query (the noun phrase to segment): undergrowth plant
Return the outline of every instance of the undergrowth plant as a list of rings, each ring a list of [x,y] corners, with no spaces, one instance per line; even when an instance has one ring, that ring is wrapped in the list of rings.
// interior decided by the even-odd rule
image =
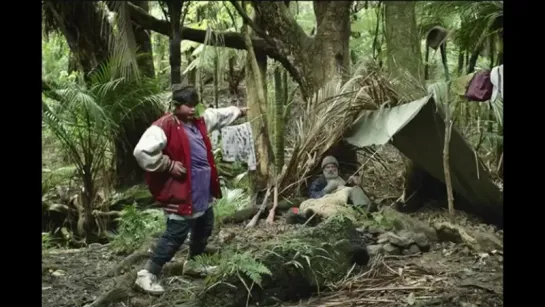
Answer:
[[[195,257],[194,262],[199,266],[217,266],[217,270],[212,274],[208,275],[206,279],[206,287],[205,292],[210,290],[220,284],[225,283],[234,278],[239,280],[245,287],[249,294],[255,284],[261,287],[263,278],[266,275],[271,276],[272,272],[261,262],[257,260],[255,255],[247,251],[243,253],[229,252],[211,255],[200,255]]]
[[[52,243],[52,239],[51,234],[47,232],[43,232],[42,235],[42,250],[44,251],[50,249],[53,245]]]
[[[232,216],[235,212],[245,208],[250,204],[250,198],[248,194],[242,189],[234,189],[222,188],[222,193],[223,197],[217,200],[214,206],[215,223],[219,226],[223,217],[228,216]]]
[[[150,209],[142,211],[137,209],[136,205],[129,205],[123,209],[121,217],[117,219],[119,223],[116,233],[113,234],[112,247],[117,253],[129,254],[139,247],[154,234],[164,231],[165,225],[164,218],[165,220],[164,213],[160,210],[154,209]]]

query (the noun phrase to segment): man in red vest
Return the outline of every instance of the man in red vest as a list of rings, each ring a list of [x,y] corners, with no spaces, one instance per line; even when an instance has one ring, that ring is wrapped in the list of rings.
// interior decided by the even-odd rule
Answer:
[[[167,215],[167,224],[165,232],[159,239],[151,257],[146,264],[144,269],[138,272],[135,284],[143,290],[152,294],[162,294],[164,289],[157,279],[164,264],[170,261],[191,232],[191,242],[189,250],[189,260],[203,253],[213,228],[214,214],[211,205],[213,198],[221,198],[221,193],[218,175],[213,156],[211,143],[207,133],[231,124],[239,117],[246,115],[247,108],[230,107],[217,109],[207,108],[201,118],[195,115],[195,107],[199,102],[198,94],[192,86],[186,86],[173,91],[174,111],[163,116],[153,123],[145,132],[134,150],[134,155],[138,163],[146,172],[146,181],[154,198],[163,208]],[[214,267],[198,268],[186,261],[183,272],[190,274],[206,274]]]

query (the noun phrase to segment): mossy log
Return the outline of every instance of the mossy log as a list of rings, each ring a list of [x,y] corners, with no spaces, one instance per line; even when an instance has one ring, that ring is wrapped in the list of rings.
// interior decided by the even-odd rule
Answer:
[[[260,287],[256,285],[252,288],[249,300],[262,306],[275,304],[279,301],[296,300],[309,297],[313,292],[323,288],[327,282],[334,282],[343,278],[354,264],[366,265],[370,259],[365,245],[351,220],[343,216],[334,216],[315,227],[302,227],[278,237],[271,241],[252,243],[249,251],[273,273],[269,276],[264,276]],[[238,276],[236,275],[223,281],[232,285],[220,284],[205,292],[198,299],[203,306],[244,306],[249,296],[245,286]],[[253,283],[245,279],[245,284],[249,286]],[[232,286],[236,285],[236,291]]]

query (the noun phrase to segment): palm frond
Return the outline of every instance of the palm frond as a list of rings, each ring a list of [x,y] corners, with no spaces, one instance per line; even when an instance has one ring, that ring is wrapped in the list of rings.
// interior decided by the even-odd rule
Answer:
[[[484,39],[500,30],[493,27],[499,18],[503,16],[503,1],[446,1],[444,2],[432,2],[422,3],[423,15],[424,16],[421,20],[422,30],[427,26],[441,25],[452,30],[451,34],[456,44],[460,46],[463,50],[472,51],[479,47]],[[445,19],[451,16],[458,16],[460,21],[456,23],[455,30],[444,23]]]
[[[139,71],[137,61],[137,46],[131,20],[127,2],[123,1],[108,1],[112,11],[116,12],[115,23],[117,26],[117,33],[114,35],[110,35],[109,39],[110,49],[113,57],[119,59],[116,63],[118,64],[117,68],[123,76],[131,75],[133,77],[139,77]]]

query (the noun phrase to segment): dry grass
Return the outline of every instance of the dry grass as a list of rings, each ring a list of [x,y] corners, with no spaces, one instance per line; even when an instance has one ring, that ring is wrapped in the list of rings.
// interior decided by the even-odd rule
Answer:
[[[465,256],[458,252],[459,246],[454,246],[448,251],[443,250],[416,256],[382,256],[376,257],[368,270],[358,273],[349,272],[346,278],[337,283],[329,285],[330,290],[294,305],[283,306],[311,306],[315,307],[354,306],[466,306],[462,301],[473,302],[480,301],[484,303],[480,306],[502,306],[503,294],[501,278],[502,265],[494,258],[486,260],[480,258],[472,262],[473,256]],[[478,281],[471,278],[460,278],[466,276],[460,271],[471,271],[490,270],[496,273],[480,277]],[[467,265],[474,262],[473,266]]]

